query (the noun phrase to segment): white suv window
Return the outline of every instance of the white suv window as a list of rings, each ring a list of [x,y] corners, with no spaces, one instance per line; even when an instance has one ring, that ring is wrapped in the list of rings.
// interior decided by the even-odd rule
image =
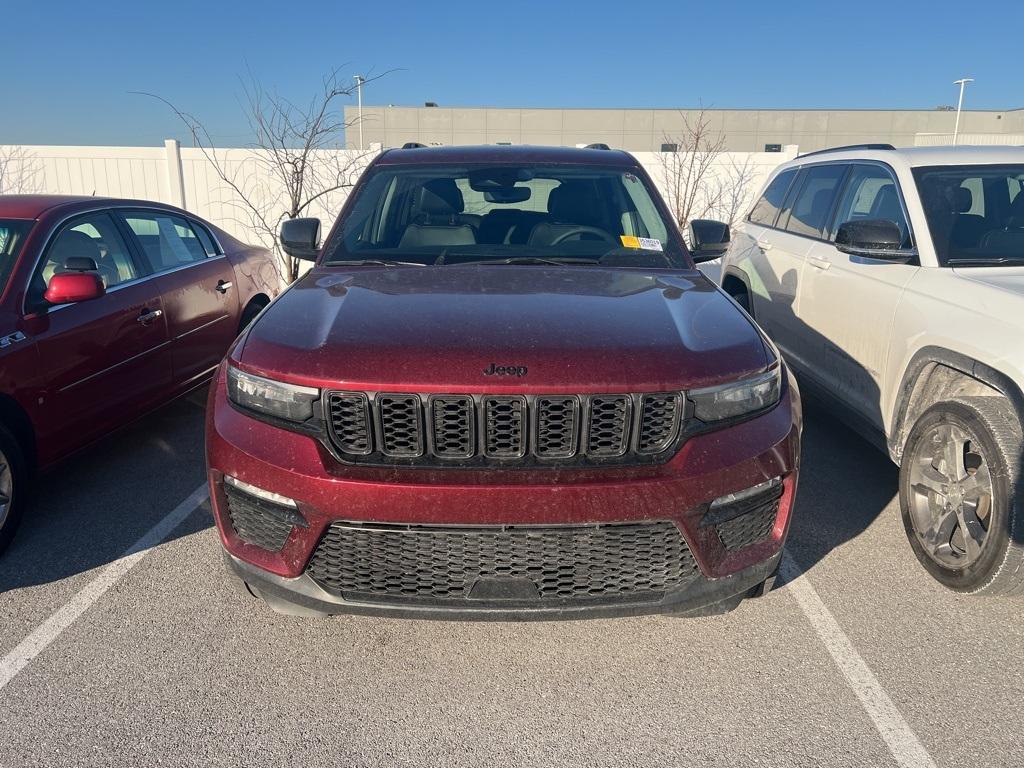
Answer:
[[[751,211],[748,217],[750,222],[765,226],[772,227],[784,202],[790,186],[796,175],[796,169],[787,169],[773,179]]]
[[[829,164],[807,168],[801,175],[801,179],[796,183],[803,184],[788,213],[784,213],[779,222],[786,230],[794,234],[818,238],[824,233],[842,181],[848,167],[844,164]]]
[[[837,210],[834,231],[840,225],[849,221],[876,219],[890,220],[898,226],[905,242],[909,235],[909,227],[903,212],[896,181],[888,170],[878,165],[861,164],[853,167]]]

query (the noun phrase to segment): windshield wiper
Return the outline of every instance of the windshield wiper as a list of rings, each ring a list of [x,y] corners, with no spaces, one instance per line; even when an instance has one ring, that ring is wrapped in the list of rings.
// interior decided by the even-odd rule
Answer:
[[[967,258],[947,259],[947,265],[952,267],[989,266],[1018,265],[1024,264],[1024,256],[1009,256],[1005,257]]]
[[[327,262],[326,266],[412,266],[423,267],[427,265],[419,262],[404,261],[381,259],[362,259],[360,260],[335,260]]]
[[[451,266],[476,265],[484,264],[489,265],[493,264],[502,265],[549,265],[564,266],[574,264],[599,264],[599,259],[570,257],[560,258],[549,258],[533,256],[518,256],[513,257],[494,259],[483,259],[470,261],[456,262]]]

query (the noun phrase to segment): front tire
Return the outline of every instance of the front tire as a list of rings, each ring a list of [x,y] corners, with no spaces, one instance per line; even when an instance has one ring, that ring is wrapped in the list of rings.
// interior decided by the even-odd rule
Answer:
[[[27,482],[26,464],[23,452],[18,442],[8,430],[0,424],[0,555],[8,547],[20,524],[26,500]]]
[[[1018,491],[1022,442],[1021,424],[1009,403],[1001,397],[972,397],[933,405],[915,422],[902,456],[899,485],[902,519],[913,551],[926,570],[943,585],[958,592],[991,595],[1024,594],[1024,511]]]

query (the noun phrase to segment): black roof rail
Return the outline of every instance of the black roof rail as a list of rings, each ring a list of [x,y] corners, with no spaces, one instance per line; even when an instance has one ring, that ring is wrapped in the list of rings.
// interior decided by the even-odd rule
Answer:
[[[401,149],[407,149],[426,148],[425,144],[418,142],[407,142],[402,145]]]
[[[893,145],[885,143],[869,143],[865,144],[861,144],[841,146],[814,151],[799,155],[800,158],[821,154],[829,153],[852,150],[876,150],[889,151],[897,149]]]
[[[583,148],[587,149],[602,150],[610,150],[609,144],[604,143],[592,143],[588,144]]]

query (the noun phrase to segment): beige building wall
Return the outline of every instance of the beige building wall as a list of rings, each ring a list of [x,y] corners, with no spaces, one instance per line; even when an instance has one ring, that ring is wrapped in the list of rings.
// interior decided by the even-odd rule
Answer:
[[[655,151],[682,131],[683,116],[693,122],[699,110],[639,109],[568,109],[364,106],[362,123],[365,146],[397,147],[407,142],[448,145],[509,143],[571,146],[599,142],[631,151]],[[727,151],[762,152],[767,144],[796,145],[803,152],[856,143],[889,143],[899,146],[914,146],[917,133],[944,134],[953,132],[955,112],[935,110],[705,110],[711,125],[725,136]],[[965,111],[961,117],[961,132],[969,134],[1024,133],[1024,109],[1004,111]],[[354,125],[359,113],[355,107],[346,107],[345,119]],[[349,146],[358,141],[358,131],[350,130]]]

